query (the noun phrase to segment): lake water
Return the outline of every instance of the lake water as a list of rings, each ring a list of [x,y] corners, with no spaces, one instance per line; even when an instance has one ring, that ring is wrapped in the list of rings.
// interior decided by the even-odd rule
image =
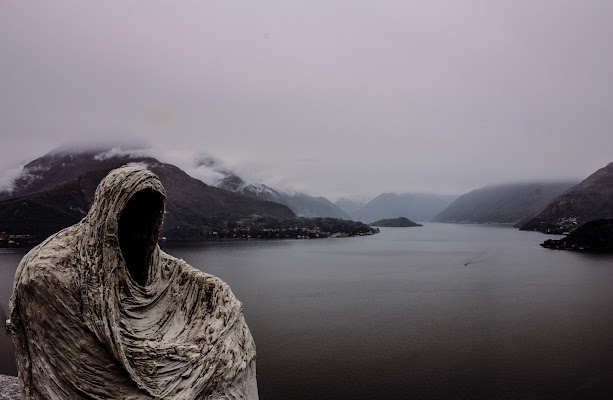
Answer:
[[[246,319],[257,345],[257,373],[261,399],[396,399],[417,398],[440,399],[532,399],[613,398],[613,257],[549,250],[538,246],[548,236],[501,226],[432,224],[419,228],[383,228],[380,234],[369,237],[312,240],[216,242],[162,246],[167,251],[194,266],[224,279],[243,303]],[[24,251],[0,249],[0,299],[6,314],[14,272]],[[2,333],[0,373],[16,374],[9,334]]]

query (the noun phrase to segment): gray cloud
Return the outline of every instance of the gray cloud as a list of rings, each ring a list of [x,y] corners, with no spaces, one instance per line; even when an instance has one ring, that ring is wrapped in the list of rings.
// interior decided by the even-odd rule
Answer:
[[[560,0],[518,1],[329,1],[323,2],[265,1],[249,4],[215,1],[130,1],[85,2],[61,0],[52,2],[4,1],[0,15],[0,125],[2,136],[0,169],[6,171],[63,143],[123,140],[145,141],[167,150],[167,155],[205,152],[221,160],[250,179],[332,197],[397,191],[460,193],[491,183],[529,179],[581,178],[613,160],[613,45],[613,2]]]

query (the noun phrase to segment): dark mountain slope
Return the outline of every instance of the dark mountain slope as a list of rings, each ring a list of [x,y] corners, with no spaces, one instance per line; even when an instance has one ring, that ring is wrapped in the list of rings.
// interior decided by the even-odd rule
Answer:
[[[130,149],[104,147],[99,149],[85,150],[56,149],[24,166],[23,173],[14,183],[12,192],[0,192],[0,200],[35,193],[79,176],[86,172],[96,170],[110,170],[129,163],[157,164],[159,161],[152,157],[130,155]],[[308,217],[329,217],[347,219],[352,218],[324,197],[314,197],[302,193],[290,194],[275,190],[265,185],[258,184],[254,185],[245,183],[240,177],[228,170],[217,166],[216,161],[210,158],[203,158],[198,164],[225,177],[216,186],[224,190],[256,198],[286,205],[299,216]],[[131,153],[138,154],[143,150],[135,149]]]
[[[254,214],[285,218],[295,217],[295,215],[287,206],[273,202],[233,193],[222,189],[209,186],[198,180],[191,177],[178,168],[169,164],[158,163],[150,165],[149,169],[158,175],[167,191],[168,199],[164,224],[162,234],[169,236],[200,236],[201,227],[211,225],[217,218],[234,220],[250,216]],[[185,232],[186,228],[190,231],[189,235]]]
[[[149,163],[158,161],[148,157],[112,156],[103,149],[74,152],[68,150],[56,149],[43,156],[32,161],[24,166],[21,176],[16,179],[11,192],[0,192],[0,200],[12,197],[22,196],[48,189],[60,183],[72,180],[88,172],[102,170],[110,170],[132,162],[142,162]]]
[[[140,163],[158,175],[166,189],[168,197],[162,235],[172,239],[199,237],[206,234],[219,219],[228,220],[236,220],[256,214],[284,218],[292,218],[296,215],[286,206],[273,202],[241,195],[206,185],[173,165],[162,163],[152,158],[112,157],[97,165],[94,153],[82,154],[77,155],[63,154],[60,158],[52,154],[27,165],[36,165],[36,175],[32,175],[33,169],[28,171],[33,178],[23,179],[16,185],[12,195],[0,202],[0,231],[15,235],[30,235],[39,240],[60,229],[77,222],[85,215],[92,203],[95,190],[100,180],[112,169],[128,163]],[[96,170],[87,170],[97,166],[104,167]]]
[[[566,231],[571,231],[589,221],[598,219],[613,218],[613,162],[600,169],[578,184],[572,187],[557,197],[540,212],[519,227],[523,230],[534,230],[549,233],[556,233],[560,234]]]
[[[95,190],[100,180],[106,175],[107,171],[91,171],[67,182],[60,183],[47,190],[7,199],[0,201],[0,232],[4,232],[10,235],[24,235],[30,237],[29,242],[39,242],[50,235],[81,220],[86,214],[93,201]]]
[[[301,193],[297,193],[291,194],[276,190],[262,184],[255,185],[246,183],[238,176],[228,171],[220,171],[228,175],[220,182],[219,187],[230,191],[286,205],[298,216],[310,218],[319,217],[326,217],[350,220],[352,218],[337,206],[324,197],[316,197]]]
[[[575,184],[577,182],[558,182],[554,183],[532,183],[497,185],[474,190],[461,196],[448,207],[432,220],[439,222],[466,223],[516,223],[533,215],[544,207],[555,197]]]

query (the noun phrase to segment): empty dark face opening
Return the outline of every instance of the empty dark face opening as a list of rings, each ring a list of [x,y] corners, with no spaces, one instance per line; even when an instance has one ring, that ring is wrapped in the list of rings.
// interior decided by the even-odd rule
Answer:
[[[122,255],[132,279],[142,286],[146,284],[152,257],[158,239],[163,217],[164,203],[164,197],[158,192],[151,189],[145,189],[133,195],[122,212],[118,224],[118,238]]]

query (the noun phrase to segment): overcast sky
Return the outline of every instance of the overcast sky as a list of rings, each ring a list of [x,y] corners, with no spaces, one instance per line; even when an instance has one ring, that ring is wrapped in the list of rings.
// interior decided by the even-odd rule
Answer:
[[[73,142],[136,140],[178,154],[205,153],[221,160],[250,180],[329,197],[363,195],[374,196],[382,192],[427,192],[458,194],[492,183],[537,179],[583,178],[613,160],[613,0],[463,0],[409,0],[201,1],[55,1],[1,0],[0,9],[0,176],[60,145]]]

